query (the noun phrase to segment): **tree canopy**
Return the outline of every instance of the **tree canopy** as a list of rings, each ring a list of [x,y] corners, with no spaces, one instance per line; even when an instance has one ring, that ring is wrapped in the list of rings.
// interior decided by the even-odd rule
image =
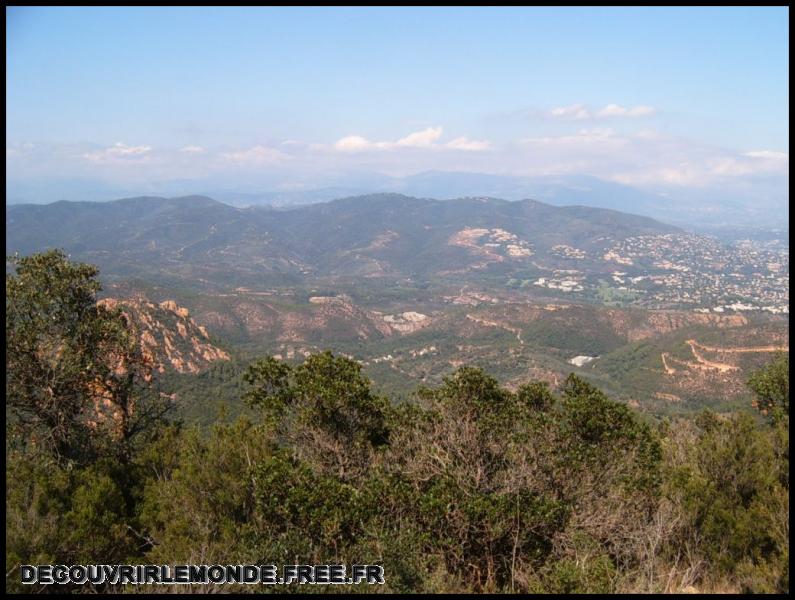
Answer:
[[[782,355],[748,381],[771,420],[762,424],[750,414],[714,415],[653,426],[579,376],[570,375],[557,390],[535,380],[510,390],[480,368],[464,366],[449,374],[440,385],[420,388],[412,399],[397,404],[376,393],[356,360],[326,352],[309,355],[301,364],[266,357],[251,363],[242,378],[241,402],[249,404],[253,416],[202,430],[170,419],[150,379],[150,370],[123,315],[97,302],[97,270],[55,251],[9,261],[15,270],[7,275],[6,590],[27,592],[18,579],[21,564],[195,563],[204,564],[382,564],[388,592],[483,592],[566,593],[679,591],[694,585],[706,590],[788,592],[788,358]],[[121,591],[52,586],[33,591]],[[227,587],[177,591],[253,591],[245,587]]]

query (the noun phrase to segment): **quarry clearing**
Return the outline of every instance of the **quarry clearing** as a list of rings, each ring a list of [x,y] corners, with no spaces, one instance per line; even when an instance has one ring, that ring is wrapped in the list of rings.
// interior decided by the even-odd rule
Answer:
[[[480,318],[467,313],[466,318],[481,325],[489,327],[494,327],[503,329],[515,334],[517,339],[521,345],[525,345],[521,337],[521,330],[505,324]]]
[[[671,363],[683,365],[687,368],[703,370],[715,370],[721,373],[735,371],[739,371],[738,366],[705,358],[699,350],[720,353],[767,353],[781,351],[788,351],[788,345],[778,346],[774,345],[750,347],[723,347],[709,346],[698,343],[694,338],[686,341],[696,362],[686,361],[673,357],[667,352],[661,353],[661,358],[666,374],[671,375],[676,373],[677,369],[671,366]]]

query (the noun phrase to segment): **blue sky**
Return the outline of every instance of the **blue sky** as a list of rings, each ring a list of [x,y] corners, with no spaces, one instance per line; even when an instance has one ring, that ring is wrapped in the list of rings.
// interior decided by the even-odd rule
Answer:
[[[788,177],[788,8],[666,8],[646,9],[566,8],[233,8],[13,8],[7,10],[7,165],[10,177],[85,176],[130,182],[267,172],[285,182],[315,174],[360,170],[401,175],[431,169],[519,174],[584,173],[634,185],[708,185],[727,178]]]

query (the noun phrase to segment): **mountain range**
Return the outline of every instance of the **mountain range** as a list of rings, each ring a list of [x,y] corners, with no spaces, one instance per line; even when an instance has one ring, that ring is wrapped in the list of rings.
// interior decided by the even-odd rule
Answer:
[[[73,178],[10,179],[6,184],[7,204],[48,203],[63,199],[74,201],[106,201],[143,192],[157,196],[171,196],[188,193],[208,196],[237,207],[258,206],[286,207],[329,201],[342,197],[386,193],[397,193],[411,196],[447,199],[465,196],[496,197],[511,200],[536,199],[556,206],[577,205],[611,209],[648,216],[696,231],[726,228],[773,228],[782,226],[781,215],[788,211],[788,184],[778,180],[758,181],[753,192],[731,184],[710,187],[676,186],[633,186],[586,175],[519,176],[447,171],[428,171],[402,177],[364,172],[346,173],[308,181],[283,180],[265,174],[250,181],[213,177],[197,180],[182,180],[151,182],[144,187],[130,188],[87,177]]]
[[[554,260],[553,248],[567,246],[598,255],[617,241],[636,235],[679,232],[678,228],[644,217],[610,210],[576,206],[557,207],[533,200],[509,201],[483,197],[443,201],[379,193],[281,210],[264,207],[238,208],[201,196],[176,198],[140,197],[102,203],[60,201],[49,205],[10,205],[6,209],[7,253],[29,253],[52,247],[61,247],[78,259],[95,263],[108,275],[139,276],[156,273],[159,277],[221,285],[261,285],[333,277],[427,278],[476,275],[485,269],[508,272],[529,267],[539,258]],[[609,267],[600,262],[592,268],[604,270]]]

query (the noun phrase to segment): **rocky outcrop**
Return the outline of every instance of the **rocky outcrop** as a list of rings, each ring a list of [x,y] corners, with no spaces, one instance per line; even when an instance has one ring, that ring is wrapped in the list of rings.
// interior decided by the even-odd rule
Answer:
[[[196,373],[206,368],[215,361],[231,359],[227,352],[213,343],[206,328],[193,321],[187,308],[181,307],[172,299],[156,304],[142,298],[128,299],[107,298],[98,303],[109,308],[120,309],[125,316],[139,341],[143,353],[152,363],[155,370],[163,372],[169,369],[182,373]]]

